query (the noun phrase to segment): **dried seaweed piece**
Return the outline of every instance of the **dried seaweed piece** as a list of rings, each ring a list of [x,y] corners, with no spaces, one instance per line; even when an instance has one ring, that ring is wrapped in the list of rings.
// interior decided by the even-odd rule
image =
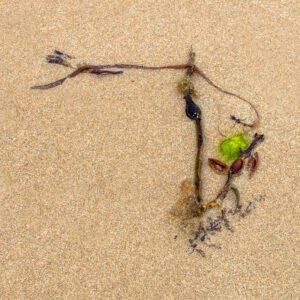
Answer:
[[[249,178],[251,178],[257,169],[259,160],[258,154],[256,151],[249,159],[247,164],[247,168],[249,171]]]
[[[208,159],[208,164],[211,169],[216,173],[220,175],[224,175],[226,174],[228,170],[228,166],[226,164],[219,160],[211,158]]]
[[[236,202],[236,210],[237,210],[241,207],[240,200],[240,193],[238,189],[234,186],[232,184],[231,189],[233,192],[235,196]]]
[[[230,120],[234,121],[235,124],[237,124],[241,125],[245,127],[253,128],[253,124],[246,123],[242,120],[241,119],[236,117],[237,116],[231,115],[230,116]]]
[[[237,176],[239,174],[243,167],[244,163],[243,159],[239,158],[235,160],[231,165],[229,171],[233,176]]]
[[[181,186],[181,193],[179,198],[172,207],[168,213],[168,217],[170,221],[174,224],[179,226],[183,231],[189,234],[196,231],[199,225],[202,212],[200,211],[199,204],[196,197],[195,192],[194,184],[192,180],[184,180]]]
[[[37,86],[33,86],[32,89],[39,89],[43,90],[52,88],[63,84],[67,79],[76,77],[77,76],[82,73],[88,73],[100,75],[116,75],[121,74],[124,72],[122,71],[115,71],[98,69],[87,65],[88,66],[84,66],[77,69],[65,77],[63,78],[48,84],[44,85]]]
[[[189,240],[191,248],[204,257],[206,253],[201,249],[197,248],[197,241],[201,241],[209,247],[219,247],[209,241],[211,236],[222,230],[223,225],[228,231],[233,231],[228,218],[229,215],[239,214],[242,217],[246,216],[256,206],[251,203],[244,210],[240,204],[240,195],[238,189],[233,186],[233,178],[240,173],[244,165],[244,161],[250,157],[248,164],[251,174],[256,170],[257,160],[252,153],[257,144],[263,141],[264,136],[255,134],[252,142],[248,148],[240,151],[240,156],[233,162],[229,168],[214,160],[209,161],[210,166],[221,174],[227,173],[227,179],[223,187],[214,200],[205,205],[202,204],[202,184],[201,175],[202,157],[203,135],[201,123],[201,109],[195,102],[193,98],[196,94],[192,81],[192,76],[196,74],[203,78],[206,82],[221,92],[228,95],[233,96],[249,104],[256,114],[256,120],[251,124],[245,123],[240,119],[232,115],[231,118],[235,123],[248,127],[254,128],[258,126],[260,117],[258,112],[252,103],[236,94],[230,92],[223,89],[210,80],[206,74],[199,68],[195,64],[195,54],[191,49],[188,64],[157,66],[151,67],[142,65],[128,64],[94,65],[90,65],[82,62],[69,55],[55,49],[54,54],[46,56],[48,63],[61,65],[75,69],[72,73],[63,78],[49,84],[32,87],[35,89],[47,89],[55,87],[62,84],[68,79],[73,78],[82,73],[87,73],[97,75],[115,75],[122,74],[124,69],[159,70],[165,70],[169,69],[177,70],[186,69],[186,74],[179,86],[185,100],[186,114],[189,118],[195,122],[197,137],[197,151],[195,167],[194,185],[194,189],[184,189],[181,197],[173,208],[170,213],[171,218],[175,221],[187,231],[194,231],[194,238]],[[221,206],[229,191],[233,191],[236,199],[236,210],[231,210],[221,209],[221,215],[216,218],[208,218],[208,223],[204,225],[203,217],[208,208],[212,208],[217,206]]]
[[[221,249],[221,245],[219,243],[211,242],[211,237],[216,236],[216,234],[222,231],[222,228],[224,228],[232,233],[235,231],[232,225],[232,220],[237,217],[244,218],[251,213],[254,208],[255,210],[255,202],[260,202],[264,200],[264,196],[260,194],[260,197],[244,205],[240,205],[236,210],[226,209],[222,209],[220,215],[213,217],[208,217],[205,225],[202,219],[202,221],[199,225],[197,229],[189,240],[189,246],[193,252],[200,253],[201,251],[203,257],[206,257],[205,248],[210,248]]]
[[[210,85],[216,89],[220,92],[227,95],[232,96],[248,104],[253,110],[256,116],[256,118],[252,124],[250,124],[252,129],[257,128],[259,124],[260,120],[260,116],[255,106],[249,101],[237,94],[226,90],[222,88],[216,84],[198,67],[194,63],[194,57],[190,55],[190,60],[188,64],[169,65],[161,66],[147,66],[135,64],[119,64],[97,65],[89,65],[67,54],[57,50],[55,50],[53,55],[48,55],[46,60],[50,63],[59,64],[68,67],[79,69],[83,67],[87,67],[92,68],[94,73],[98,71],[95,70],[110,69],[131,69],[154,70],[178,70],[187,69],[189,73],[196,74],[201,77]],[[53,88],[64,83],[65,77],[52,83],[41,85],[34,86],[33,89],[48,89]],[[185,90],[187,85],[191,95],[196,96],[192,85],[189,81],[187,76],[187,81],[182,83],[181,90]],[[119,70],[119,72],[109,74],[121,74]],[[87,73],[94,74],[91,72],[85,72]],[[105,75],[104,73],[100,73],[101,75]],[[80,71],[81,74],[84,71]],[[68,76],[67,78],[73,78]],[[191,51],[194,54],[195,53]]]
[[[202,206],[204,211],[208,210],[208,209],[216,207],[221,206],[229,191],[233,190],[237,196],[236,191],[232,186],[233,180],[236,175],[242,170],[244,164],[244,160],[250,157],[255,148],[262,142],[264,141],[264,135],[255,133],[255,134],[252,141],[248,147],[248,148],[243,151],[241,151],[240,157],[234,161],[231,165],[227,174],[227,179],[224,185],[218,194],[215,199],[206,204]]]
[[[202,160],[203,135],[201,121],[201,110],[199,106],[195,103],[192,97],[195,93],[194,87],[192,83],[192,78],[194,71],[194,67],[188,68],[184,77],[182,81],[184,83],[180,86],[184,87],[181,91],[186,102],[186,107],[185,109],[187,117],[188,117],[195,122],[196,128],[197,148],[197,152],[195,162],[195,173],[194,178],[195,192],[199,207],[199,210],[201,210],[201,204],[203,200],[202,197],[202,182],[201,178]],[[195,54],[191,48],[189,55],[188,65],[193,65],[195,60]]]

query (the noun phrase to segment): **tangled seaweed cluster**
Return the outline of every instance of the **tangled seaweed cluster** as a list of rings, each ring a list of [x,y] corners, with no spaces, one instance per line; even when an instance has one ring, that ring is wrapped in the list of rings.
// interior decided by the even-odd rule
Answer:
[[[70,73],[70,74],[58,80],[47,84],[34,86],[33,89],[43,90],[53,88],[63,84],[67,80],[71,79],[83,73],[91,74],[97,76],[118,75],[123,74],[123,69],[156,70],[187,70],[185,75],[178,85],[178,89],[185,101],[185,109],[187,117],[195,123],[197,143],[197,151],[195,159],[194,181],[185,181],[182,185],[180,198],[171,209],[169,213],[170,220],[190,235],[189,244],[192,250],[197,252],[204,256],[204,250],[198,246],[200,243],[209,247],[214,247],[219,248],[220,246],[209,242],[211,236],[222,230],[223,227],[232,232],[233,230],[229,220],[234,216],[245,217],[255,206],[254,201],[242,206],[240,203],[240,194],[238,189],[233,183],[235,177],[239,175],[246,164],[249,171],[249,178],[255,171],[258,164],[258,153],[253,151],[264,139],[264,135],[255,133],[252,138],[252,141],[248,140],[246,135],[241,134],[224,139],[219,146],[219,153],[230,165],[228,166],[224,163],[216,159],[209,159],[209,167],[218,174],[226,175],[226,181],[215,198],[206,204],[202,196],[203,190],[202,181],[203,145],[204,139],[202,125],[202,112],[200,107],[194,100],[197,96],[192,80],[194,74],[199,76],[218,91],[222,93],[233,97],[247,104],[251,107],[255,114],[256,119],[251,123],[247,123],[235,116],[231,115],[229,119],[241,126],[250,130],[254,130],[258,127],[260,119],[259,113],[253,104],[239,95],[228,91],[220,87],[211,80],[200,68],[195,65],[195,54],[191,48],[188,63],[176,65],[154,66],[148,66],[132,64],[117,64],[97,65],[85,63],[67,54],[57,50],[52,54],[47,56],[48,63],[61,65],[75,70]],[[233,191],[236,201],[235,209],[228,209],[223,207],[223,203],[229,192]],[[210,218],[208,212],[216,208],[220,214]]]
[[[205,257],[205,249],[210,248],[221,249],[221,244],[212,242],[212,237],[224,229],[233,233],[234,231],[232,223],[233,219],[244,218],[250,214],[256,207],[256,204],[265,201],[265,196],[261,195],[253,200],[237,207],[233,208],[223,208],[216,214],[212,216],[208,215],[199,214],[196,197],[193,191],[193,183],[189,180],[185,180],[182,184],[180,197],[167,214],[172,223],[177,225],[186,234],[190,236],[189,241],[189,247],[191,251],[199,254],[203,257]]]

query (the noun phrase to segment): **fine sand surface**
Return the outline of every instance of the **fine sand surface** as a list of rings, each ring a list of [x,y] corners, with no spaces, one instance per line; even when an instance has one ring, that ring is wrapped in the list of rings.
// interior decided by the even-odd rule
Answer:
[[[0,118],[0,299],[299,299],[299,164],[299,119],[300,115],[299,94],[299,1],[257,0],[190,1],[91,0],[87,1],[0,1],[1,67]],[[262,119],[258,132],[265,134],[266,140],[258,149],[261,160],[258,171],[250,181],[245,174],[236,180],[244,203],[262,195],[264,199],[248,217],[234,222],[234,234],[222,230],[217,237],[223,249],[208,249],[205,258],[188,250],[188,237],[168,221],[167,213],[179,196],[180,184],[184,179],[192,177],[195,152],[194,124],[184,116],[184,103],[175,86],[183,76],[183,71],[126,71],[123,75],[100,78],[89,75],[81,75],[52,90],[31,90],[30,86],[61,78],[71,71],[61,66],[47,64],[44,57],[56,48],[93,63],[138,63],[150,65],[185,63],[191,44],[197,54],[197,64],[218,84],[251,100],[260,112]],[[204,157],[214,157],[216,145],[219,140],[218,126],[229,129],[228,115],[234,114],[251,121],[254,116],[248,106],[215,90],[198,77],[194,84],[200,96],[197,102],[202,106],[205,135]],[[212,173],[205,164],[203,172],[205,201],[211,200],[222,185],[223,179]]]

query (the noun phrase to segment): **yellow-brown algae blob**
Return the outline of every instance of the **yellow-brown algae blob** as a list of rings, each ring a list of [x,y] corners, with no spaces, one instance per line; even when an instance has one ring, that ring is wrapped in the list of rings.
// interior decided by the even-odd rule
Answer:
[[[197,198],[195,194],[194,187],[192,180],[185,180],[181,186],[181,193],[180,197],[172,207],[168,213],[168,218],[173,224],[178,225],[181,229],[190,234],[196,231],[200,223],[201,212]]]

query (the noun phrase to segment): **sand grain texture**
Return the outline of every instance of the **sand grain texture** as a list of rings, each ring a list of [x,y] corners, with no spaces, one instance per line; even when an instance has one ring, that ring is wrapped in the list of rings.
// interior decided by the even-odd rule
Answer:
[[[0,1],[1,61],[0,124],[0,299],[299,299],[299,115],[299,1],[293,1],[163,1],[24,1]],[[243,201],[248,201],[264,193],[265,199],[249,217],[235,224],[235,234],[221,233],[222,249],[209,252],[205,259],[187,252],[187,237],[180,235],[174,240],[178,230],[167,221],[166,214],[178,196],[181,181],[192,176],[195,150],[194,125],[185,117],[183,103],[175,88],[183,72],[173,71],[152,72],[126,71],[124,75],[101,78],[85,75],[79,76],[52,90],[42,91],[30,90],[30,86],[61,78],[70,71],[62,67],[46,64],[44,57],[56,48],[95,63],[143,63],[149,65],[185,63],[190,44],[197,53],[197,63],[219,84],[252,100],[262,115],[261,132],[266,135],[266,141],[259,149],[261,163],[258,172],[250,182],[244,177],[238,180]],[[252,118],[248,107],[216,91],[198,79],[194,84],[202,97],[198,101],[203,108],[205,137],[204,157],[213,156],[219,135],[217,130],[218,118],[235,113],[246,118]],[[222,180],[210,172],[206,167],[204,171],[205,199],[210,199],[221,186]]]

